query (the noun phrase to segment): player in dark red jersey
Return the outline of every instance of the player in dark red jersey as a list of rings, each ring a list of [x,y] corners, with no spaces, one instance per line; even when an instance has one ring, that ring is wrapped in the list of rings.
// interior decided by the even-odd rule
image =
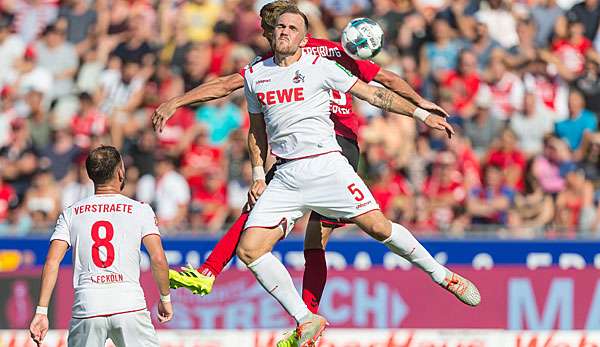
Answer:
[[[327,40],[310,37],[303,50],[334,60],[365,82],[375,81],[401,96],[420,108],[439,115],[447,116],[446,112],[436,104],[422,98],[403,80],[393,72],[383,69],[373,62],[364,60],[355,60],[346,54],[340,44]],[[317,312],[322,293],[325,285],[327,273],[324,249],[331,232],[335,227],[342,225],[339,221],[330,220],[312,212],[308,225],[305,240],[305,267],[302,298],[312,312]],[[170,271],[171,288],[186,287],[196,294],[205,295],[211,292],[214,281],[235,253],[236,248],[249,213],[245,211],[223,236],[203,265],[196,270],[190,267],[184,269],[180,272]],[[244,85],[243,70],[238,73],[218,78],[201,85],[181,96],[176,97],[160,105],[154,113],[152,119],[155,130],[160,131],[168,120],[179,107],[201,102],[205,102],[227,96]],[[358,119],[352,109],[352,95],[333,91],[331,97],[331,116],[338,141],[347,159],[356,171],[360,154],[357,142]],[[276,20],[283,9],[291,5],[288,1],[278,0],[264,6],[261,10],[261,25],[264,30],[264,35],[270,42]],[[249,203],[253,204],[264,190],[275,169],[275,164],[266,177],[262,168],[253,168],[253,183],[249,196]],[[257,58],[255,62],[269,57]]]

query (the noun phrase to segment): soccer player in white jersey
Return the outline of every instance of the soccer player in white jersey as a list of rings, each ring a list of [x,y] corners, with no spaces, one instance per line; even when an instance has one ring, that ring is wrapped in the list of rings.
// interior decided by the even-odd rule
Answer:
[[[439,264],[406,228],[385,218],[368,188],[340,153],[329,114],[329,90],[348,91],[354,95],[386,110],[413,116],[432,128],[452,132],[452,128],[445,119],[413,106],[409,107],[406,101],[390,91],[366,84],[334,62],[317,56],[304,53],[299,49],[306,41],[308,22],[305,15],[293,6],[279,16],[274,34],[274,57],[249,66],[245,74],[245,91],[251,120],[249,146],[253,167],[264,166],[269,145],[272,154],[278,158],[278,169],[269,185],[258,179],[251,187],[264,189],[249,216],[237,250],[238,257],[246,264],[260,283],[298,323],[296,333],[298,346],[313,346],[326,326],[325,318],[311,313],[296,290],[289,274],[283,265],[271,252],[273,245],[291,230],[294,221],[310,210],[335,218],[349,218],[368,234],[385,245],[393,252],[407,259],[430,275],[432,279],[465,303],[474,306],[480,303],[480,294],[474,284]]]
[[[76,203],[63,211],[59,217],[52,237],[46,261],[43,270],[40,296],[36,313],[30,326],[30,332],[34,341],[40,346],[48,330],[47,310],[57,278],[60,263],[69,247],[73,248],[73,272],[74,300],[68,338],[68,347],[103,347],[109,337],[117,347],[144,347],[159,346],[157,335],[151,322],[143,291],[139,283],[140,269],[140,247],[142,242],[149,253],[153,276],[161,296],[158,306],[158,320],[162,323],[169,321],[174,313],[170,302],[167,261],[163,250],[155,214],[150,206],[131,199],[120,194],[125,184],[125,168],[119,152],[112,146],[101,146],[91,151],[86,160],[87,174],[94,183],[95,194]]]

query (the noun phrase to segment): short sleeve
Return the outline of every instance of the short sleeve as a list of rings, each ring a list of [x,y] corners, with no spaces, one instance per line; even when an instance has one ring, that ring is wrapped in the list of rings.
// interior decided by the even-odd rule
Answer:
[[[363,81],[367,83],[372,81],[382,68],[371,60],[355,60],[354,62],[356,65],[359,72],[358,77]]]
[[[160,235],[158,224],[158,219],[150,205],[142,203],[140,204],[142,217],[141,220],[142,224],[141,233],[142,238],[149,235],[153,234]]]
[[[245,76],[244,79],[244,91],[247,102],[247,106],[249,114],[250,113],[261,113],[262,111],[260,104],[257,98],[255,93],[253,92],[248,80],[247,76]]]
[[[70,226],[69,228],[70,220],[68,210],[64,210],[60,215],[57,220],[53,233],[49,241],[60,240],[65,241],[71,247],[70,230]]]
[[[348,92],[354,85],[357,81],[358,77],[354,76],[351,72],[338,63],[324,58],[318,58],[319,63],[320,71],[323,75],[324,84],[328,88],[333,90],[337,90],[344,93]]]

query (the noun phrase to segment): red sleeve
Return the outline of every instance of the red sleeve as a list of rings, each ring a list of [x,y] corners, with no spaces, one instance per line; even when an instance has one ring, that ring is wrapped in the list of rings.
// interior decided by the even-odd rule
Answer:
[[[368,82],[372,81],[381,69],[381,67],[372,61],[368,60],[355,60],[354,62],[356,63],[359,71],[360,72],[358,76],[362,81]]]
[[[334,60],[347,69],[364,82],[369,82],[373,80],[382,67],[369,60],[356,60],[354,59],[346,53],[340,43],[328,40],[311,38],[309,44],[311,46],[324,46],[329,48],[333,48],[340,54],[338,55],[327,56],[327,58]]]

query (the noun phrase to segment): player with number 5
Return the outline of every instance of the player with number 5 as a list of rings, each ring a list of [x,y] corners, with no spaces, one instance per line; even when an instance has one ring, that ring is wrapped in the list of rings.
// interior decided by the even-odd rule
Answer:
[[[267,187],[265,181],[253,182],[266,187],[250,213],[237,248],[237,255],[247,266],[264,289],[275,298],[297,323],[297,328],[290,338],[279,342],[278,346],[314,346],[326,325],[325,318],[311,312],[298,293],[286,268],[271,252],[273,246],[290,232],[295,221],[311,210],[325,216],[349,219],[369,235],[384,245],[392,252],[406,259],[430,275],[433,280],[466,304],[476,307],[480,302],[480,293],[474,284],[438,263],[407,229],[386,219],[368,188],[343,155],[335,136],[334,125],[330,118],[330,106],[329,91],[334,90],[351,94],[385,110],[416,118],[431,128],[453,133],[453,129],[443,117],[420,111],[417,107],[391,91],[365,83],[337,63],[319,56],[303,52],[301,48],[307,41],[308,19],[296,6],[288,6],[278,17],[273,36],[274,57],[249,65],[244,75],[244,89],[250,115],[249,150],[253,167],[263,167],[269,152],[277,158],[277,171]]]
[[[150,206],[131,199],[120,194],[125,185],[125,168],[119,152],[112,146],[101,146],[91,151],[86,160],[87,173],[94,184],[95,194],[76,203],[64,210],[58,219],[43,270],[39,302],[30,329],[32,339],[40,346],[48,330],[48,307],[58,274],[59,266],[68,249],[72,246],[74,300],[68,338],[68,347],[103,347],[109,337],[116,346],[159,347],[159,342],[147,309],[144,294],[139,282],[140,270],[140,247],[142,242],[149,254],[153,276],[161,296],[158,306],[158,320],[162,323],[169,321],[173,315],[169,292],[168,266],[154,212]]]

